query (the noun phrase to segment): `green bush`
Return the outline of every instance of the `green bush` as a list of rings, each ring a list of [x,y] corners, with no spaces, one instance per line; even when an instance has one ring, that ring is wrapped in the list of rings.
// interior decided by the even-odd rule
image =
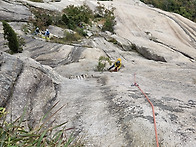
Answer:
[[[82,22],[83,22],[87,24],[91,23],[90,22],[90,20],[93,16],[93,13],[91,9],[90,11],[90,8],[86,5],[78,6],[70,5],[64,9],[63,12],[64,14],[62,16],[62,21],[67,25],[69,29],[75,29],[78,25],[79,27]]]
[[[99,59],[98,63],[97,68],[98,71],[103,72],[105,69],[107,63],[109,63],[110,66],[112,63],[108,57],[101,56]]]
[[[75,31],[80,35],[83,36],[87,36],[87,34],[84,30],[83,28],[77,27]]]
[[[8,42],[8,46],[11,51],[11,53],[17,53],[22,51],[22,46],[20,46],[18,37],[14,30],[12,28],[6,21],[2,21],[3,25],[4,35],[4,40],[5,38]]]
[[[63,23],[68,25],[70,22],[68,21],[70,21],[67,15],[65,14],[63,14],[62,17],[62,21]]]
[[[53,23],[53,17],[54,16],[50,15],[54,13],[51,11],[45,10],[40,8],[36,8],[35,10],[35,8],[31,8],[31,12],[35,15],[35,18],[33,19],[31,18],[30,20],[33,24],[34,26],[38,27],[43,30],[47,27]]]
[[[109,31],[113,33],[114,33],[114,27],[116,23],[114,13],[115,8],[113,7],[109,10],[110,9],[106,9],[104,5],[102,5],[99,3],[97,4],[100,4],[96,7],[95,14],[95,18],[100,18],[98,19],[102,18],[102,20],[104,23],[102,29],[102,31]]]
[[[102,31],[109,31],[113,33],[114,33],[114,27],[116,23],[114,19],[116,18],[113,16],[108,16],[106,19],[102,29]]]

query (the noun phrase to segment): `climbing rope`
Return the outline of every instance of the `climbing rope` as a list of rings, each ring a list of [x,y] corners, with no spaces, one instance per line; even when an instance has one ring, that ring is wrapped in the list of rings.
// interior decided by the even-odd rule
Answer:
[[[138,87],[138,88],[146,98],[150,104],[152,108],[153,115],[154,125],[155,131],[156,141],[157,147],[159,147],[158,138],[156,124],[155,116],[154,107],[153,105],[146,94],[144,92],[139,86],[136,82],[136,78],[135,80],[136,76],[134,73],[134,84],[133,85],[137,87]]]

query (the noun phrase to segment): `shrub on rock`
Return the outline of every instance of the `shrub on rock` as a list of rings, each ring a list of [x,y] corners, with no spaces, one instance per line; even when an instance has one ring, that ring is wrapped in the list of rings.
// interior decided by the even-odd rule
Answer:
[[[16,53],[20,52],[20,48],[18,39],[17,35],[10,25],[5,21],[2,21],[3,25],[4,35],[4,40],[5,38],[8,42],[8,46],[12,53]]]

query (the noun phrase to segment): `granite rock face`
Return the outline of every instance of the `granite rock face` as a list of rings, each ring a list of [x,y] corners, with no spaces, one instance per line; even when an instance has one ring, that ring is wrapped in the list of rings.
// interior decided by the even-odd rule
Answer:
[[[56,100],[58,85],[49,75],[48,69],[44,67],[35,61],[28,58],[24,58],[20,59],[12,56],[6,53],[1,52],[0,61],[1,65],[0,74],[1,78],[0,79],[0,90],[1,94],[0,99],[0,106],[6,107],[9,111],[11,110],[12,119],[18,118],[23,112],[25,107],[28,108],[29,119],[31,124],[32,125],[40,119],[41,115],[45,114],[51,106],[52,102]]]
[[[116,147],[123,146],[127,147],[134,146],[156,146],[152,110],[149,103],[139,89],[134,85],[135,81],[149,98],[155,107],[155,112],[158,136],[160,146],[168,146],[191,147],[196,144],[195,136],[196,126],[196,79],[195,44],[196,24],[176,14],[165,12],[155,8],[151,8],[136,0],[115,0],[108,2],[101,2],[109,8],[111,4],[116,8],[115,12],[117,24],[115,27],[115,34],[99,32],[95,34],[91,29],[92,36],[77,43],[73,43],[68,45],[48,42],[37,36],[27,35],[20,33],[23,23],[10,23],[16,32],[19,32],[25,40],[26,44],[22,53],[11,55],[4,52],[8,49],[4,47],[3,30],[0,24],[0,48],[1,52],[0,57],[0,102],[1,106],[6,106],[7,110],[11,112],[10,120],[20,116],[26,106],[28,113],[28,126],[33,127],[42,115],[43,116],[57,101],[59,103],[58,107],[65,106],[55,117],[54,123],[58,124],[67,121],[67,127],[75,127],[75,133],[84,136],[85,146],[107,147],[109,146]],[[123,66],[119,72],[97,72],[96,68],[100,56],[108,57],[113,61],[121,57]],[[51,9],[60,10],[69,4],[82,4],[84,1],[74,0],[72,1],[51,2],[40,4],[38,3],[28,2],[35,6],[39,5],[44,8]],[[50,25],[51,35],[63,37],[62,29]],[[96,1],[86,1],[92,7],[96,7]],[[110,40],[116,40],[115,43]],[[107,68],[111,65],[107,64]]]
[[[16,58],[12,58],[11,56],[7,55],[7,56],[3,53],[1,51],[0,59],[1,71],[0,69],[1,74],[0,72],[1,79],[0,77],[1,85],[0,83],[1,89],[0,87],[1,93],[1,97],[0,102],[1,106],[6,106],[6,105],[9,101],[10,97],[12,97],[14,89],[14,87],[17,82],[18,78],[20,75],[23,69],[23,62]]]
[[[12,1],[1,0],[0,3],[0,20],[13,21],[21,21],[25,22],[28,21],[29,17],[33,16],[31,14],[31,13],[27,7],[22,4],[18,2],[13,1],[11,0]]]

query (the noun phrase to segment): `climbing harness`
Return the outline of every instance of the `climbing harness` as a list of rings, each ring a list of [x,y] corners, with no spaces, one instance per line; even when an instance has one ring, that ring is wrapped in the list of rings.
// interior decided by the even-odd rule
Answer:
[[[139,86],[136,82],[136,78],[135,80],[136,76],[136,74],[134,74],[134,84],[131,85],[134,86],[138,87],[138,88],[141,92],[146,98],[150,104],[152,108],[153,115],[154,125],[155,131],[156,141],[157,147],[159,147],[158,138],[156,124],[155,116],[154,107],[153,105],[146,94],[144,92]]]

